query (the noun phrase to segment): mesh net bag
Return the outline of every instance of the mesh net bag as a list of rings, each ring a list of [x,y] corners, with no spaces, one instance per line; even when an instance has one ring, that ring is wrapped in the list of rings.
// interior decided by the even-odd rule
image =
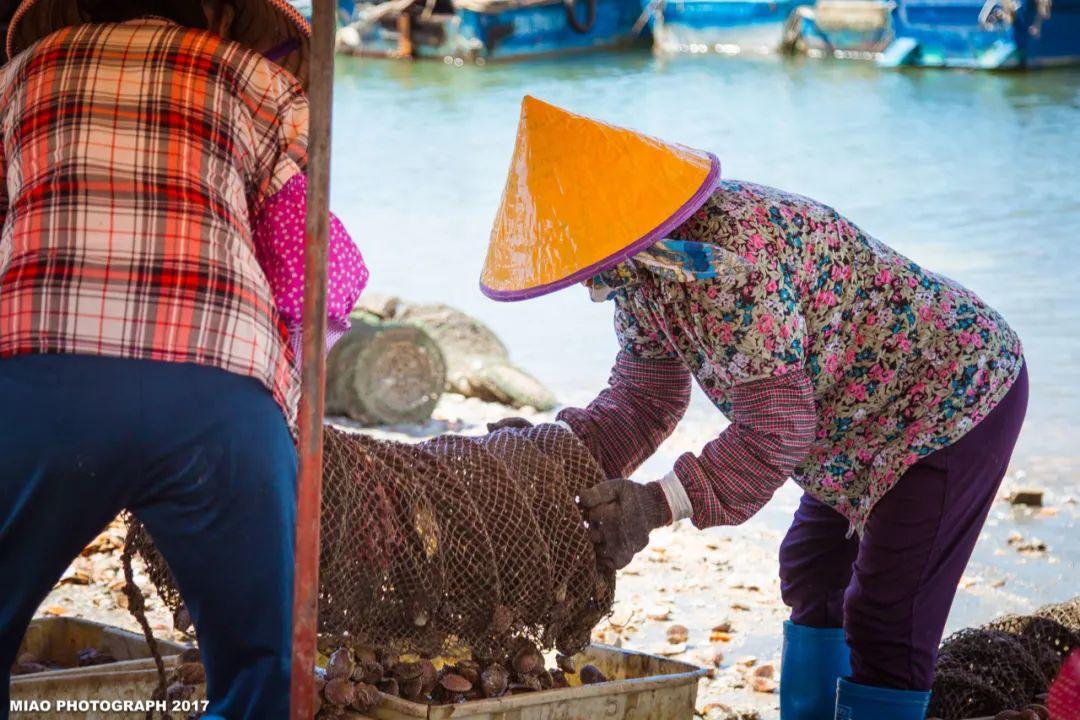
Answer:
[[[1046,692],[1068,654],[1080,645],[1080,597],[1063,603],[1045,606],[1031,615],[1004,617],[981,627],[962,630],[949,637],[941,646],[936,667],[936,675],[928,714],[946,720],[991,716],[1001,711],[1022,708]]]
[[[378,439],[326,427],[321,528],[319,629],[323,646],[360,645],[393,651],[435,655],[466,647],[484,655],[506,654],[521,637],[571,655],[588,643],[591,630],[610,610],[614,599],[614,572],[599,566],[575,499],[580,491],[605,479],[589,451],[565,427],[549,424],[520,429],[507,427],[482,437],[444,435],[414,445]],[[183,602],[167,566],[145,531],[136,529],[132,543],[145,560],[149,577],[176,615]]]

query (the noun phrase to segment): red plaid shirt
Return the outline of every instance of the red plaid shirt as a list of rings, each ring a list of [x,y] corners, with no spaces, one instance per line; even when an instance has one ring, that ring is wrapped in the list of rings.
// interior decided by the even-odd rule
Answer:
[[[236,44],[156,18],[120,24],[77,26],[52,34],[12,60],[0,73],[0,214],[4,219],[0,245],[0,357],[39,353],[73,353],[204,364],[256,379],[270,389],[292,425],[299,393],[286,334],[252,242],[252,219],[263,203],[306,165],[308,105],[299,82],[278,66]]]

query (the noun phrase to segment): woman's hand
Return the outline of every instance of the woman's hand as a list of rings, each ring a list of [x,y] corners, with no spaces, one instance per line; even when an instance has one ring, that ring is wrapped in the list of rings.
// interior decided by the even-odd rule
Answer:
[[[596,546],[597,555],[601,562],[610,565],[617,570],[629,564],[635,554],[646,547],[652,529],[668,524],[671,520],[671,512],[663,491],[658,483],[654,482],[643,485],[627,479],[613,479],[584,490],[579,496],[579,503],[585,511],[589,526],[590,538]]]

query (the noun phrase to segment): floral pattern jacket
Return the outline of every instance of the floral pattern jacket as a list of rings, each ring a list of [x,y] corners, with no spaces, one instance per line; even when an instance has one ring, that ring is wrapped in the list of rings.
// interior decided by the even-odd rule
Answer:
[[[681,282],[628,262],[637,279],[615,293],[616,329],[623,350],[636,358],[679,358],[685,363],[711,401],[730,418],[732,389],[750,382],[802,369],[812,380],[817,418],[814,444],[792,476],[808,493],[839,511],[860,531],[875,503],[894,485],[906,469],[921,458],[956,441],[979,422],[1004,397],[1024,363],[1020,341],[999,314],[954,281],[924,269],[868,235],[831,208],[803,197],[743,181],[722,181],[710,199],[671,238],[712,243],[729,254],[729,271],[714,279]]]

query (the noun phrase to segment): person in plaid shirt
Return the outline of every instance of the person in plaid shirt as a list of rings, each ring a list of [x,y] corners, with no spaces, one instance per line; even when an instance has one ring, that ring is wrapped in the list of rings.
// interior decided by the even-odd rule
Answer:
[[[596,301],[612,301],[620,349],[607,388],[586,408],[565,408],[558,416],[593,452],[610,479],[580,495],[600,560],[621,569],[647,544],[651,529],[686,518],[699,528],[740,524],[760,510],[790,476],[805,493],[780,552],[781,593],[793,612],[784,629],[780,706],[782,720],[921,720],[925,715],[938,647],[952,599],[1009,460],[1027,409],[1027,377],[1019,341],[1003,319],[971,292],[899,255],[826,206],[803,197],[751,183],[720,179],[716,157],[607,126],[526,97],[514,159],[481,278],[481,289],[496,300],[521,300],[582,282]],[[691,377],[732,424],[698,453],[684,453],[665,477],[642,485],[626,478],[672,433],[689,403]],[[491,427],[522,426],[527,421],[512,418]]]
[[[23,0],[11,19],[7,39],[9,61],[0,74],[0,398],[0,576],[9,579],[0,600],[0,717],[8,717],[8,670],[35,609],[77,552],[124,507],[144,522],[177,578],[198,634],[207,674],[208,718],[273,720],[288,717],[296,466],[294,427],[298,390],[295,339],[299,335],[308,107],[303,85],[310,31],[306,21],[283,0],[193,3],[186,0]],[[331,329],[339,335],[367,276],[362,259],[338,222],[331,219]]]

